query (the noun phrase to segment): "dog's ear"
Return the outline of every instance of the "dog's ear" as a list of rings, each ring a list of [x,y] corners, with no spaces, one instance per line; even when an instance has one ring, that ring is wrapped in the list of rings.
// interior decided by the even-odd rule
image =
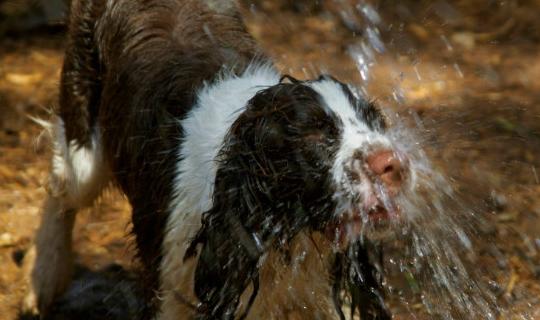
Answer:
[[[268,158],[268,149],[263,146],[254,147],[257,142],[266,145],[276,143],[273,138],[262,136],[261,130],[269,128],[255,123],[248,117],[245,124],[233,130],[236,135],[228,137],[219,157],[220,161],[214,185],[213,202],[212,208],[204,213],[201,229],[188,250],[185,259],[195,256],[196,249],[200,248],[200,253],[195,272],[195,291],[203,307],[201,313],[200,319],[219,319],[228,314],[235,315],[240,298],[249,285],[253,284],[254,289],[258,287],[258,275],[259,261],[265,252],[271,246],[284,234],[295,234],[287,224],[288,205],[278,201],[284,188],[273,181],[283,176],[280,168],[272,168],[273,163]],[[250,301],[254,301],[257,290],[253,290]],[[273,140],[261,142],[258,137]],[[249,304],[244,310],[244,315],[249,311]],[[270,148],[280,148],[274,145]]]
[[[186,254],[185,260],[195,256],[196,251],[200,248],[200,253],[195,272],[195,292],[201,303],[199,319],[233,319],[241,297],[251,282],[254,288],[250,301],[243,311],[247,314],[257,294],[258,282],[258,267],[259,259],[264,253],[269,242],[270,234],[263,227],[267,200],[261,196],[262,186],[257,182],[255,164],[252,160],[252,154],[244,152],[242,146],[245,140],[235,140],[223,149],[235,155],[226,157],[216,175],[212,208],[204,213],[201,228]]]

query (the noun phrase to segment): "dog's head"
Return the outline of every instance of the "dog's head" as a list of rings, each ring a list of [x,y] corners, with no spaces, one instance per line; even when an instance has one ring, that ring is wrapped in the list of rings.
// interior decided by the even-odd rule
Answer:
[[[232,125],[219,156],[219,164],[215,184],[213,206],[204,216],[202,228],[192,247],[199,243],[203,245],[196,274],[197,295],[210,305],[231,303],[243,290],[249,281],[255,281],[259,260],[270,246],[281,247],[301,231],[323,232],[342,249],[366,232],[365,237],[376,235],[385,225],[401,219],[400,209],[395,200],[407,188],[411,188],[413,176],[407,158],[391,141],[386,132],[385,120],[380,111],[346,85],[330,77],[322,77],[313,81],[300,81],[287,77],[278,84],[261,90],[249,101],[245,110]]]
[[[394,146],[386,133],[385,119],[376,107],[356,94],[347,86],[330,77],[322,77],[317,80],[303,82],[288,78],[279,84],[260,91],[249,101],[246,111],[241,115],[232,127],[221,155],[221,164],[216,183],[216,204],[232,201],[237,201],[229,197],[233,194],[249,206],[249,213],[241,219],[250,231],[259,232],[263,238],[284,234],[290,236],[303,227],[325,232],[328,236],[341,243],[348,242],[364,231],[375,234],[381,226],[400,219],[399,209],[394,200],[404,188],[412,187],[412,177],[406,155]]]

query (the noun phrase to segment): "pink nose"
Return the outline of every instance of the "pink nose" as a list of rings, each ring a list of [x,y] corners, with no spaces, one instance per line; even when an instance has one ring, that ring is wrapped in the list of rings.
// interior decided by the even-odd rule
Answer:
[[[383,150],[377,151],[369,155],[366,160],[369,170],[383,182],[390,191],[395,192],[399,191],[404,179],[403,174],[404,165],[393,151],[385,149]]]

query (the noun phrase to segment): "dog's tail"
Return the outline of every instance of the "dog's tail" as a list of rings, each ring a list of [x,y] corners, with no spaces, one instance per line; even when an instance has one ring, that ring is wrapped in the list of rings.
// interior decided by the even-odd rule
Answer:
[[[66,135],[69,141],[75,139],[83,144],[90,139],[92,128],[97,117],[99,101],[101,93],[100,65],[98,48],[95,36],[96,24],[105,7],[106,0],[72,0],[67,23],[68,31],[68,40],[61,79],[60,92],[60,115],[64,122],[78,125],[66,127]]]

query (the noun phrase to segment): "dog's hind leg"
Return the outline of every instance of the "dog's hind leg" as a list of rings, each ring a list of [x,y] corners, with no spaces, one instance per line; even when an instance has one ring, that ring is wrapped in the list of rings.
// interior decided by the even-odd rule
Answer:
[[[97,121],[101,87],[97,49],[94,42],[94,31],[96,20],[103,8],[104,0],[72,0],[68,36],[68,41],[62,73],[60,89],[60,109],[52,124],[47,125],[53,139],[53,155],[48,190],[48,197],[45,201],[41,223],[36,236],[34,245],[25,258],[24,267],[28,290],[23,302],[23,313],[39,313],[45,315],[56,297],[64,291],[70,283],[73,265],[72,243],[72,231],[77,210],[92,205],[109,181],[110,171],[104,159],[101,134]]]
[[[73,268],[72,239],[72,230],[74,225],[76,212],[80,209],[92,205],[109,181],[109,172],[102,155],[99,134],[96,129],[93,137],[87,145],[80,147],[74,139],[67,144],[62,120],[58,118],[54,130],[54,152],[48,188],[48,195],[43,207],[43,213],[41,223],[36,235],[34,246],[30,250],[25,258],[24,265],[25,276],[29,287],[28,292],[23,302],[23,312],[34,314],[38,312],[42,315],[46,314],[54,299],[66,289],[70,282]]]
[[[25,281],[29,287],[23,302],[23,313],[38,314],[38,310],[42,310],[44,315],[56,296],[65,290],[71,278],[72,264],[71,233],[75,218],[75,211],[63,211],[60,198],[49,197],[44,204],[44,209],[41,225],[36,236],[35,243],[26,254],[24,262],[24,271]]]

